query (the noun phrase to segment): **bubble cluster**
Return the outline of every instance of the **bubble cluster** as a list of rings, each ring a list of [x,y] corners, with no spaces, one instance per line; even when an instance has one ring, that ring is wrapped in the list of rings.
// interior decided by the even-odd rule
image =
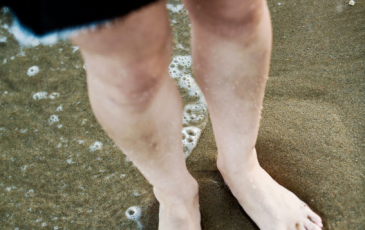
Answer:
[[[204,105],[200,104],[189,104],[184,107],[183,118],[183,125],[192,125],[196,126],[203,129],[207,121],[207,113],[206,108]]]
[[[39,67],[37,66],[33,66],[28,69],[27,74],[28,76],[32,76],[36,75],[39,71]]]
[[[189,67],[190,69],[192,62],[192,58],[190,55],[182,56],[179,55],[174,57],[169,67],[169,72],[171,77],[174,78],[180,77],[186,73]]]
[[[138,206],[131,206],[133,207],[129,207],[125,213],[125,214],[129,220],[135,221],[137,224],[138,229],[142,229],[143,227],[141,223],[139,221],[140,217],[141,219],[142,212],[140,207]]]
[[[204,95],[202,93],[195,80],[192,76],[187,74],[188,75],[183,75],[182,77],[178,78],[178,86],[184,91],[182,94],[183,98],[184,96],[197,97],[202,103],[206,104],[205,101]]]
[[[182,4],[177,4],[174,6],[173,4],[167,3],[169,4],[166,4],[167,9],[175,13],[178,13],[184,9],[184,5]]]
[[[60,121],[58,116],[56,115],[51,115],[48,121],[50,125],[54,125],[53,124]]]
[[[25,193],[25,197],[33,197],[34,195],[34,191],[35,190],[31,189],[29,191]]]
[[[60,94],[55,92],[54,92],[50,94],[49,97],[50,99],[54,99],[60,96]]]
[[[201,134],[201,129],[192,126],[190,127],[184,127],[182,131],[182,139],[184,150],[185,159],[190,155],[192,151],[196,146]]]
[[[60,96],[60,94],[56,92],[51,93],[48,97],[48,93],[43,91],[39,91],[41,92],[38,92],[34,94],[33,95],[33,99],[35,100],[48,99],[46,98],[54,99]]]
[[[189,55],[185,56],[175,56],[172,61],[169,67],[169,72],[171,76],[177,84],[180,90],[181,96],[190,102],[184,107],[183,120],[183,125],[184,127],[182,131],[183,139],[183,143],[185,158],[187,158],[191,153],[196,146],[199,139],[202,131],[205,127],[207,123],[208,119],[208,111],[207,104],[203,95],[198,85],[193,77],[187,73],[191,72],[192,61],[192,57]]]
[[[46,99],[48,95],[48,93],[46,92],[38,92],[34,94],[33,95],[33,99],[36,100]]]

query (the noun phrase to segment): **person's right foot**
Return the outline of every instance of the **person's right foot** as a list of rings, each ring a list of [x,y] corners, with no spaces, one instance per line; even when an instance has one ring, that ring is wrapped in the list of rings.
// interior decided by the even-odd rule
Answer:
[[[159,230],[201,230],[200,221],[199,199],[198,196],[198,186],[195,180],[192,186],[185,185],[184,189],[183,194],[175,194],[171,196],[165,194],[159,193],[155,188],[154,191],[156,197],[159,201],[160,205],[159,214]]]

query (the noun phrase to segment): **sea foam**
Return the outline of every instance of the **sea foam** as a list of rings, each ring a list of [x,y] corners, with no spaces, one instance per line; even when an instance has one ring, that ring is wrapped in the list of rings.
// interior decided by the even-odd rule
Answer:
[[[189,55],[183,56],[179,55],[174,57],[169,67],[169,72],[171,76],[177,84],[180,90],[181,96],[186,99],[189,103],[185,105],[183,115],[183,128],[182,132],[184,153],[186,158],[188,157],[196,146],[200,137],[202,130],[204,130],[208,120],[208,111],[207,104],[203,95],[195,80],[189,72],[191,72],[192,61],[192,57]]]

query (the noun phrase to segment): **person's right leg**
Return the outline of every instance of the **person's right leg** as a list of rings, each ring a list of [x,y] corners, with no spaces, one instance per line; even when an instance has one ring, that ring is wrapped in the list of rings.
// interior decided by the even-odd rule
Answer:
[[[168,73],[168,66],[171,60],[171,33],[165,5],[165,1],[159,1],[115,21],[111,26],[105,26],[100,29],[77,35],[70,40],[79,46],[87,67],[87,79],[90,103],[96,118],[107,133],[142,173],[153,186],[156,197],[160,203],[160,210],[159,229],[190,230],[200,229],[200,219],[198,199],[198,185],[186,168],[182,145],[182,104],[180,95],[174,82]]]
[[[322,224],[320,217],[310,210],[308,206],[292,193],[274,181],[259,164],[254,147],[257,137],[265,87],[268,76],[272,34],[269,11],[265,0],[184,0],[192,23],[192,45],[194,73],[207,101],[218,149],[218,168],[233,194],[247,213],[257,224],[262,230],[318,230]]]

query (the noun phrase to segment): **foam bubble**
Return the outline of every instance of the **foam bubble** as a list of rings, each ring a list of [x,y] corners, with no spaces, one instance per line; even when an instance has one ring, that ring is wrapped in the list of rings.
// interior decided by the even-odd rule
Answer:
[[[56,111],[61,112],[59,111],[63,111],[63,105],[59,105],[61,106],[57,107]]]
[[[39,71],[39,67],[37,66],[33,66],[28,69],[27,74],[28,76],[32,76],[36,75]]]
[[[77,46],[72,46],[73,50],[72,54],[73,53],[74,53],[79,50],[79,47]]]
[[[135,191],[134,190],[133,194],[136,198],[137,197],[141,195],[139,192]]]
[[[140,218],[142,214],[141,209],[139,206],[131,206],[133,207],[129,207],[125,213],[125,214],[129,220],[138,221]]]
[[[41,91],[42,92],[38,92],[34,94],[33,95],[33,99],[36,100],[46,99],[48,94],[49,93],[45,92]]]
[[[55,123],[60,121],[58,116],[56,115],[51,115],[48,121],[49,121],[49,124],[52,125]]]
[[[202,101],[200,102],[206,104],[204,96],[202,93],[195,80],[191,75],[187,74],[188,75],[183,75],[182,77],[178,78],[178,86],[183,89],[185,90],[188,95],[188,96],[197,97]],[[187,96],[183,94],[182,96]]]
[[[28,128],[24,128],[26,129],[21,129],[21,133],[26,133],[28,130]]]
[[[25,196],[28,197],[33,197],[34,195],[34,191],[35,190],[31,189],[29,191],[25,193]]]
[[[50,94],[49,97],[50,99],[54,99],[60,96],[60,94],[55,92],[54,92]]]
[[[189,127],[184,127],[182,131],[183,138],[182,142],[183,142],[184,153],[185,155],[185,159],[190,155],[192,151],[196,146],[201,134],[201,129],[200,129],[196,127],[193,126]]]
[[[125,214],[129,220],[135,221],[137,224],[138,229],[143,229],[143,227],[141,223],[139,222],[139,218],[140,220],[142,214],[141,209],[139,206],[131,206],[133,207],[129,207],[125,213]]]
[[[26,165],[25,165],[21,167],[21,169],[24,173],[25,172],[28,166]]]
[[[204,128],[207,122],[208,116],[207,111],[207,107],[203,104],[195,103],[197,104],[189,104],[184,107],[183,118],[183,125],[190,126],[192,125],[198,127],[202,129]]]
[[[184,9],[184,5],[182,4],[177,4],[174,6],[173,4],[167,3],[169,4],[166,4],[167,9],[175,13],[178,13]]]
[[[183,76],[191,66],[192,62],[192,57],[189,55],[183,56],[179,55],[174,57],[169,67],[169,72],[171,77],[173,78],[177,78]]]
[[[43,91],[39,91],[41,92],[38,92],[34,94],[33,95],[33,99],[35,100],[48,99],[46,98],[54,99],[60,96],[60,94],[56,92],[51,93],[48,97],[48,93]]]
[[[97,141],[89,147],[90,151],[94,151],[99,150],[101,149],[103,145],[102,142]]]

